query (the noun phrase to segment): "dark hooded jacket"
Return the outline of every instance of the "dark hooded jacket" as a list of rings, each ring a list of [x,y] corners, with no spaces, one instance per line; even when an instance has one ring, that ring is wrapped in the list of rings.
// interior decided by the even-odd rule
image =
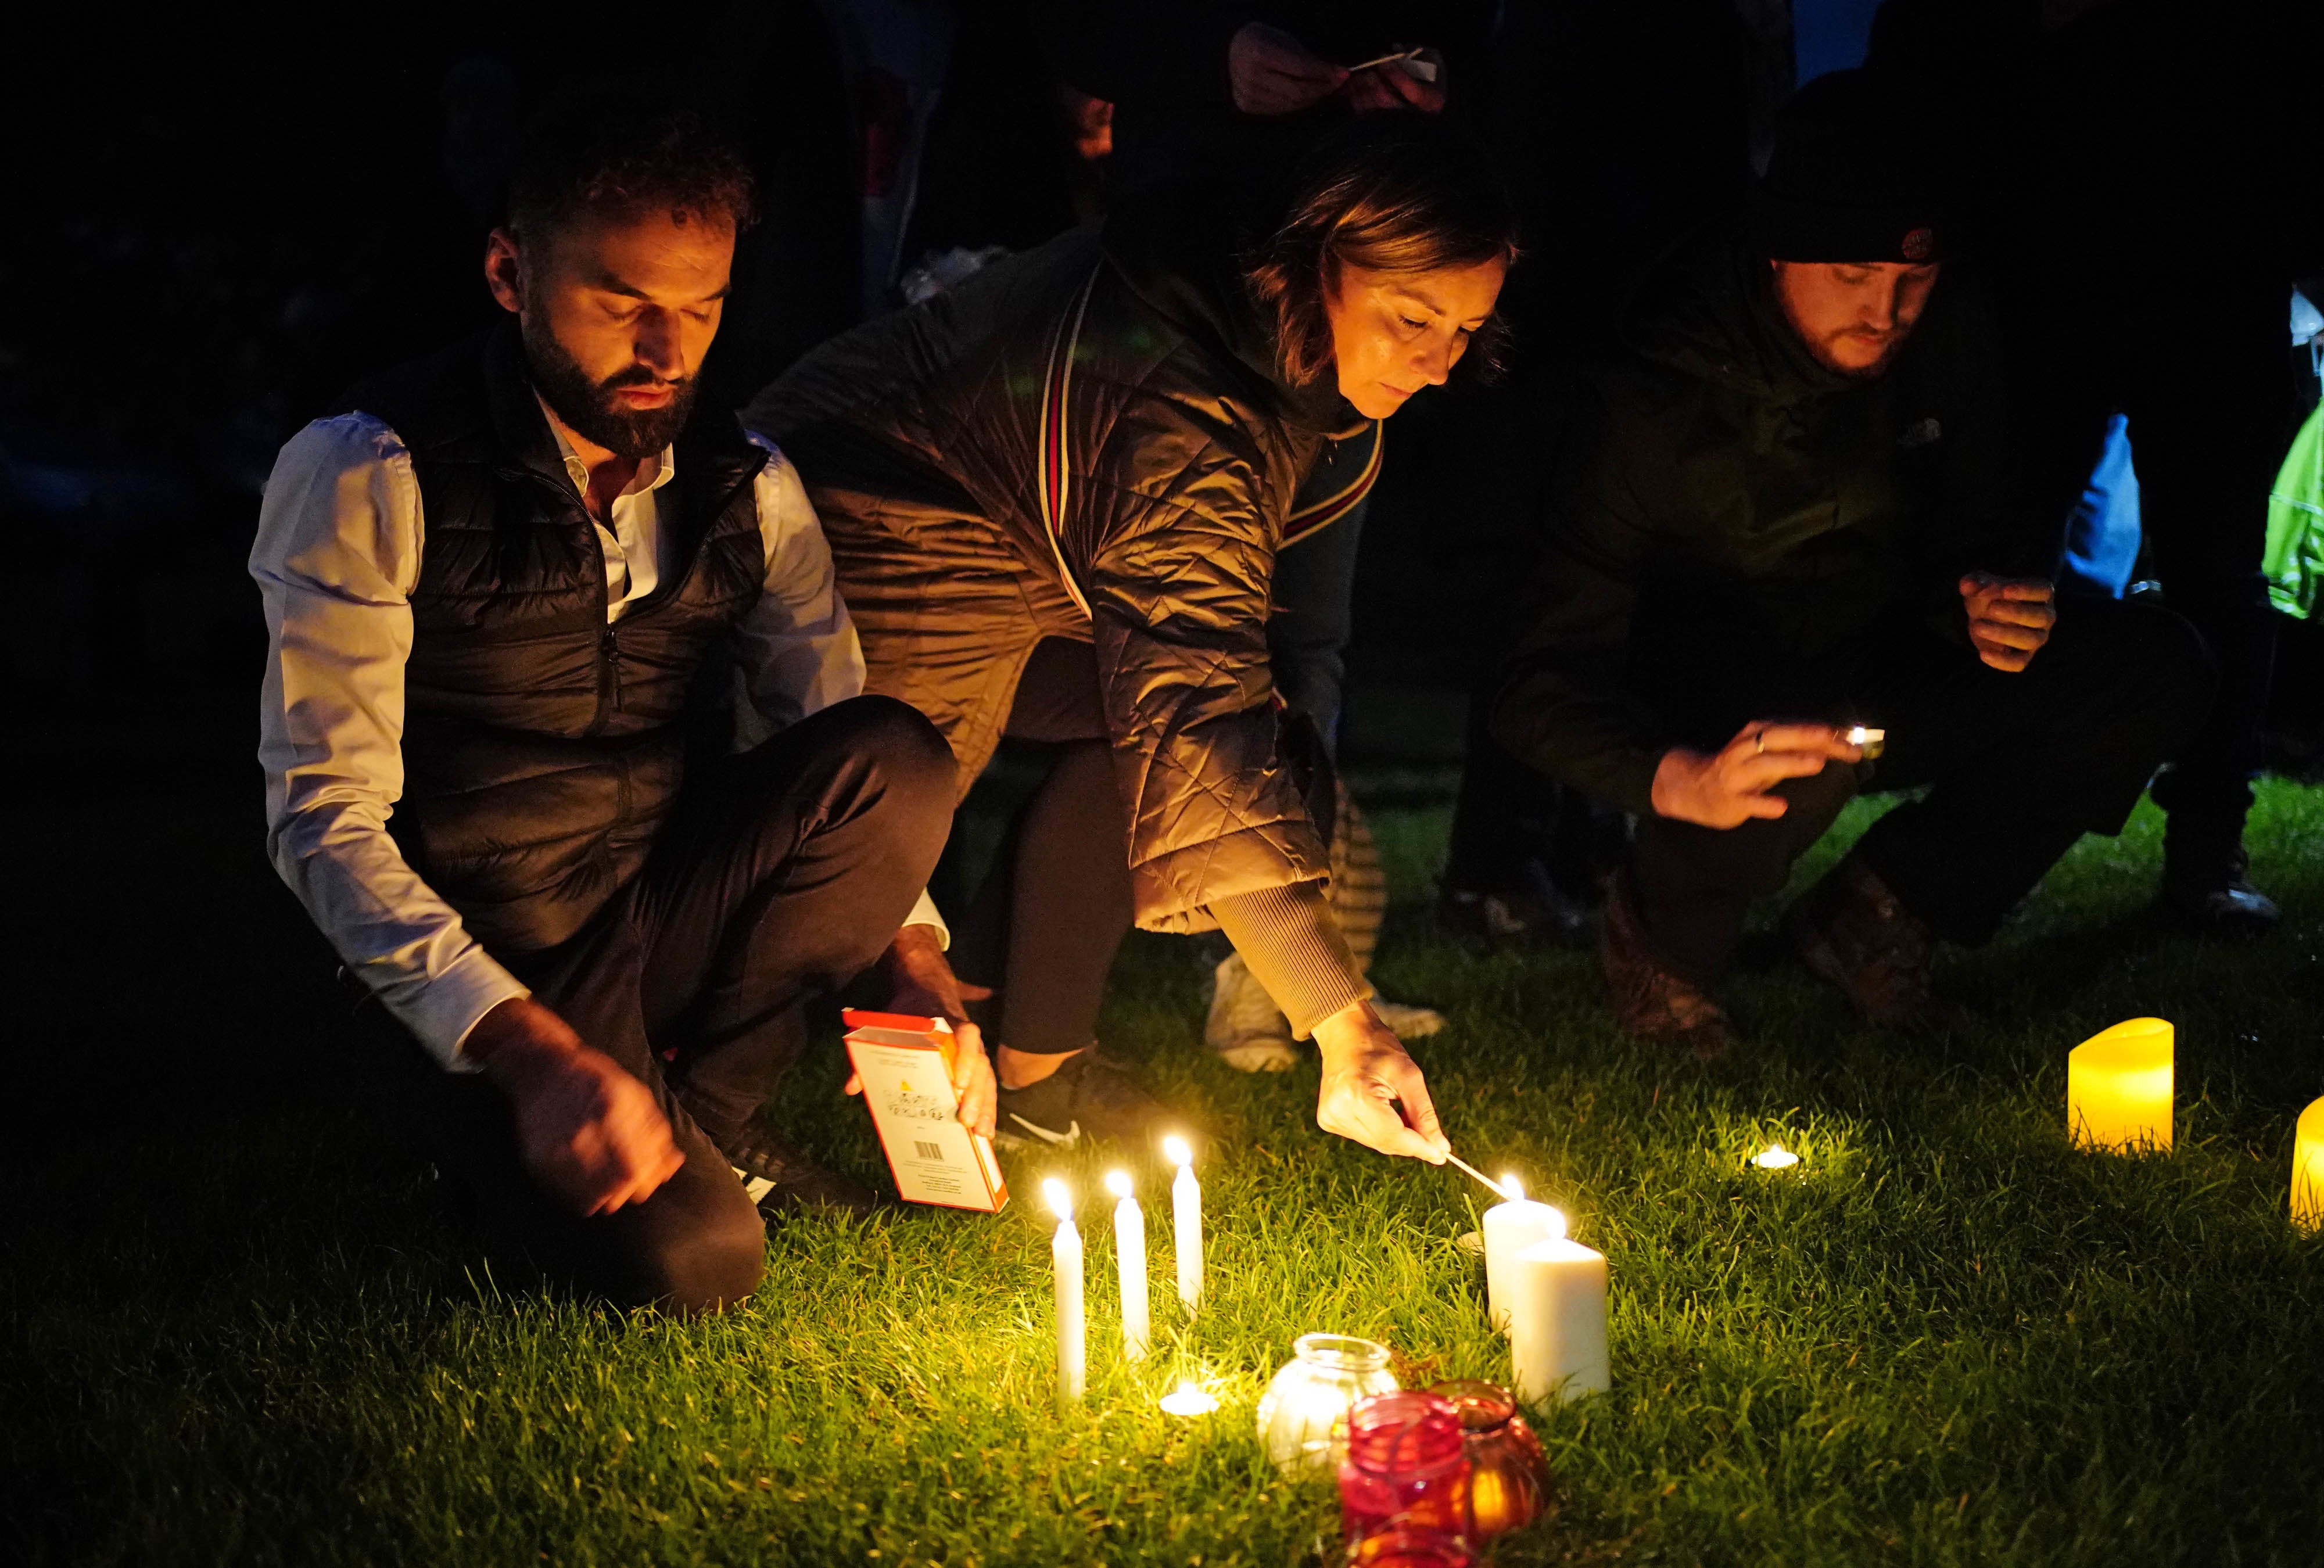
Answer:
[[[1944,276],[1898,358],[1877,380],[1852,380],[1823,367],[1802,346],[1771,293],[1767,264],[1754,247],[1737,244],[1681,270],[1639,316],[1628,353],[1591,377],[1545,493],[1542,558],[1494,709],[1495,732],[1518,757],[1637,813],[1647,813],[1658,759],[1679,737],[1626,678],[1641,622],[1697,605],[1748,628],[1755,645],[1803,661],[1828,656],[1876,625],[1906,617],[1968,647],[1957,580],[1965,570],[2042,571],[2056,539],[2008,516],[2001,448],[2005,414],[1985,320],[1965,280]]]
[[[1327,878],[1327,848],[1308,814],[1271,687],[1266,632],[1275,551],[1293,521],[1294,496],[1327,438],[1361,434],[1364,425],[1332,387],[1292,388],[1276,377],[1272,340],[1247,306],[1216,218],[1160,202],[991,267],[954,292],[861,327],[813,352],[758,396],[743,417],[791,456],[817,509],[867,659],[867,689],[908,701],[935,721],[954,749],[964,794],[991,756],[1034,645],[1049,636],[1093,641],[1129,830],[1138,922],[1155,929],[1204,928],[1213,899]]]

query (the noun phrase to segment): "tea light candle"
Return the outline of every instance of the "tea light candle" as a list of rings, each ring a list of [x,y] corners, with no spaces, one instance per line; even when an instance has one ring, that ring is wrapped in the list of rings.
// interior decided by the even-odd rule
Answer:
[[[2290,1202],[2292,1222],[2301,1231],[2312,1232],[2324,1226],[2324,1098],[2320,1098],[2305,1108],[2297,1122]]]
[[[1060,1405],[1076,1404],[1083,1397],[1085,1384],[1085,1354],[1083,1243],[1073,1220],[1073,1198],[1064,1181],[1050,1177],[1042,1183],[1045,1198],[1059,1221],[1052,1238],[1057,1344],[1057,1392]]]
[[[1786,1149],[1778,1142],[1769,1146],[1753,1158],[1752,1164],[1759,1168],[1767,1170],[1788,1169],[1799,1164],[1799,1156]]]
[[[1563,1403],[1611,1388],[1606,1326],[1607,1264],[1604,1255],[1561,1235],[1519,1249],[1509,1260],[1510,1339],[1516,1392],[1527,1402],[1552,1400]]]
[[[1200,1185],[1191,1168],[1192,1149],[1185,1139],[1173,1134],[1163,1140],[1166,1158],[1177,1168],[1172,1187],[1177,1286],[1181,1302],[1190,1313],[1199,1305],[1204,1276],[1202,1201]]]
[[[1172,1393],[1163,1396],[1159,1401],[1160,1409],[1168,1414],[1184,1417],[1192,1417],[1214,1412],[1218,1407],[1217,1399],[1192,1381],[1182,1381]]]
[[[1885,729],[1860,725],[1849,727],[1845,737],[1848,742],[1862,748],[1866,760],[1877,759],[1885,751]]]
[[[1529,1245],[1564,1236],[1564,1219],[1556,1208],[1526,1199],[1521,1181],[1514,1175],[1505,1175],[1499,1185],[1508,1201],[1486,1209],[1480,1222],[1487,1272],[1489,1322],[1496,1330],[1509,1332],[1512,1288],[1511,1273],[1515,1256]]]
[[[1150,1342],[1150,1323],[1143,1213],[1134,1195],[1130,1178],[1125,1171],[1113,1171],[1105,1177],[1106,1189],[1118,1199],[1114,1213],[1124,1359],[1133,1362],[1143,1361]]]
[[[2102,1032],[2070,1052],[2067,1087],[2070,1138],[2076,1147],[2107,1152],[2169,1151],[2172,1146],[2174,1085],[2174,1028],[2167,1020],[2150,1018],[2127,1020]]]

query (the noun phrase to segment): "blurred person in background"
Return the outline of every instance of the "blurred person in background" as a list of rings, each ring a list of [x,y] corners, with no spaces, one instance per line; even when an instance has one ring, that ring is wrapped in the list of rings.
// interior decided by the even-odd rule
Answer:
[[[2272,0],[2194,10],[2161,0],[1888,0],[1875,23],[1871,57],[1946,106],[1950,169],[1976,246],[1997,260],[1994,289],[2017,412],[2014,457],[2027,499],[2066,517],[2114,432],[2128,439],[2147,560],[2167,602],[2200,630],[2219,669],[2218,693],[2204,723],[2153,787],[2167,816],[2161,907],[2191,929],[2227,936],[2262,936],[2280,921],[2278,908],[2252,880],[2243,843],[2275,651],[2264,568],[2270,486],[2293,429],[2283,373],[2284,308],[2293,276],[2324,263],[2324,204],[2316,199],[2324,106],[2314,76],[2324,51],[2324,10],[2304,0]]]
[[[1922,1011],[1939,942],[1982,943],[2084,833],[2117,833],[2159,761],[2193,733],[2213,682],[2200,641],[2181,619],[2154,607],[2103,599],[2053,603],[2056,523],[2012,485],[2002,380],[1977,297],[1948,276],[1949,220],[1928,146],[1931,124],[1906,84],[1871,71],[1840,71],[1805,86],[1781,115],[1759,222],[1666,280],[1633,325],[1632,346],[1591,378],[1593,395],[1554,469],[1541,567],[1494,713],[1498,733],[1517,755],[1638,814],[1636,859],[1613,880],[1598,945],[1609,997],[1621,1030],[1685,1062],[1715,1062],[1733,1049],[1737,1033],[1715,991],[1751,899],[1780,890],[1793,865],[1862,789],[1927,789],[1882,816],[1785,920],[1793,946],[1870,1022],[1900,1025]],[[1884,751],[1857,727],[1885,730]]]

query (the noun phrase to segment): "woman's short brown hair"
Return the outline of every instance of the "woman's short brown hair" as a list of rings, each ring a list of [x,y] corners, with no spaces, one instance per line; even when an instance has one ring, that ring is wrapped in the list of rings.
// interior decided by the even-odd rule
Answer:
[[[1518,254],[1515,205],[1484,149],[1465,134],[1428,114],[1387,113],[1362,115],[1324,140],[1303,164],[1286,216],[1272,237],[1243,258],[1245,290],[1276,337],[1278,370],[1294,385],[1318,381],[1332,366],[1334,348],[1325,304],[1345,266],[1401,273],[1515,262]],[[1474,337],[1462,364],[1488,377],[1500,367],[1507,330],[1497,315]]]

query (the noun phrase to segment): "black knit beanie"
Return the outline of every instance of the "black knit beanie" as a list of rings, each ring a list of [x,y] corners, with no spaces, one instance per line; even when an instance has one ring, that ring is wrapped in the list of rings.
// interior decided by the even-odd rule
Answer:
[[[1783,261],[1920,263],[1942,260],[1947,232],[1932,115],[1909,84],[1872,69],[1850,69],[1821,75],[1801,88],[1778,114],[1773,152],[1761,191],[1761,233],[1766,255]]]

